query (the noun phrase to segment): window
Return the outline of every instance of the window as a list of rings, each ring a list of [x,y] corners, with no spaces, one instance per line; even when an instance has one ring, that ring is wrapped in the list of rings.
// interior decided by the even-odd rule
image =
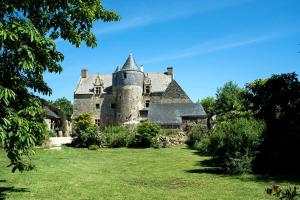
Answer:
[[[145,118],[149,117],[148,116],[148,110],[141,110],[140,113],[140,117]]]
[[[96,109],[100,109],[100,104],[96,104]]]
[[[111,104],[111,109],[115,109],[115,104]]]
[[[125,72],[123,74],[125,80],[127,77],[127,73]]]
[[[95,119],[95,124],[98,126],[100,126],[100,119]]]
[[[101,87],[96,87],[95,90],[95,94],[100,95],[101,93]]]
[[[150,100],[146,100],[145,105],[145,107],[149,107],[150,103]]]
[[[148,94],[150,94],[150,85],[147,85],[145,89],[145,93]]]

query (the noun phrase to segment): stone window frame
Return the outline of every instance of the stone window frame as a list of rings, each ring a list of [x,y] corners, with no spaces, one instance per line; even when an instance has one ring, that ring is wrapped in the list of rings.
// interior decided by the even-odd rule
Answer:
[[[145,88],[145,92],[146,94],[150,94],[151,90],[151,86],[150,85],[146,85]]]
[[[101,124],[100,119],[95,119],[95,125],[100,126]]]
[[[95,93],[96,95],[100,95],[102,92],[102,88],[98,86],[96,87],[95,88]]]
[[[145,103],[145,107],[147,107],[147,109],[150,105],[150,100],[146,100]]]

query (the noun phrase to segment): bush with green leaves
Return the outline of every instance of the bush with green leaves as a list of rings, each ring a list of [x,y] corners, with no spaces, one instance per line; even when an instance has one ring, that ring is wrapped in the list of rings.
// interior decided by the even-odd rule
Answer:
[[[98,150],[99,148],[99,146],[97,145],[91,145],[87,148],[90,150]]]
[[[100,146],[102,141],[102,136],[100,132],[98,127],[94,124],[92,122],[92,118],[90,113],[86,113],[80,115],[74,119],[74,131],[72,134],[73,139],[72,142],[72,146],[79,147],[88,147],[91,145],[96,145]]]
[[[205,124],[196,124],[188,128],[187,133],[188,138],[187,139],[186,143],[189,147],[194,148],[196,143],[201,140],[202,140],[205,135],[208,131],[207,125]]]
[[[265,125],[264,122],[255,120],[256,119],[239,118],[231,121],[227,121],[220,123],[216,124],[215,129],[208,134],[204,139],[197,144],[198,150],[203,154],[211,156],[217,160],[222,168],[226,173],[233,174],[238,174],[251,172],[252,168],[252,161],[256,154],[257,147],[261,144],[261,136],[265,129]]]
[[[106,146],[114,148],[122,147],[126,147],[127,143],[127,138],[129,134],[130,130],[126,127],[122,126],[110,126],[105,129],[103,133],[104,135],[104,142]]]
[[[272,186],[271,187],[266,189],[266,193],[269,195],[271,195],[277,197],[277,199],[284,200],[294,200],[299,199],[300,195],[299,188],[299,186],[292,186],[282,187],[276,184],[272,184]]]
[[[128,140],[128,145],[129,147],[142,148],[146,148],[151,147],[151,146],[156,140],[156,138],[160,131],[160,126],[156,124],[147,121],[142,123],[141,123],[137,126],[136,131],[131,137],[129,141]]]

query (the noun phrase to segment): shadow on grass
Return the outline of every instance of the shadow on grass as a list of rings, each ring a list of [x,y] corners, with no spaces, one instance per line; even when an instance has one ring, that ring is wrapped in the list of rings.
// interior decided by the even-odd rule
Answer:
[[[264,175],[257,174],[253,175],[230,175],[225,173],[220,167],[217,160],[210,158],[212,159],[207,159],[199,161],[196,165],[201,167],[198,169],[186,170],[187,173],[208,174],[218,175],[221,176],[240,180],[241,181],[248,182],[252,182],[273,183],[286,183],[299,185],[300,183],[300,176],[282,175],[278,176]],[[198,155],[200,155],[196,152],[193,152]]]
[[[4,187],[0,186],[0,200],[4,200],[6,196],[8,193],[23,192],[31,192],[28,189],[24,188],[7,187]],[[1,182],[6,182],[5,180],[1,180]]]

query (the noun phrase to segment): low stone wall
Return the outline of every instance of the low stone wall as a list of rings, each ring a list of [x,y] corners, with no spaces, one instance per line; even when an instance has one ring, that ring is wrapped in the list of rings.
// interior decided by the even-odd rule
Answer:
[[[158,140],[160,141],[158,142],[165,143],[169,146],[173,146],[185,144],[185,143],[187,139],[187,134],[184,132],[179,132],[179,133],[175,135],[165,136],[159,136]]]

